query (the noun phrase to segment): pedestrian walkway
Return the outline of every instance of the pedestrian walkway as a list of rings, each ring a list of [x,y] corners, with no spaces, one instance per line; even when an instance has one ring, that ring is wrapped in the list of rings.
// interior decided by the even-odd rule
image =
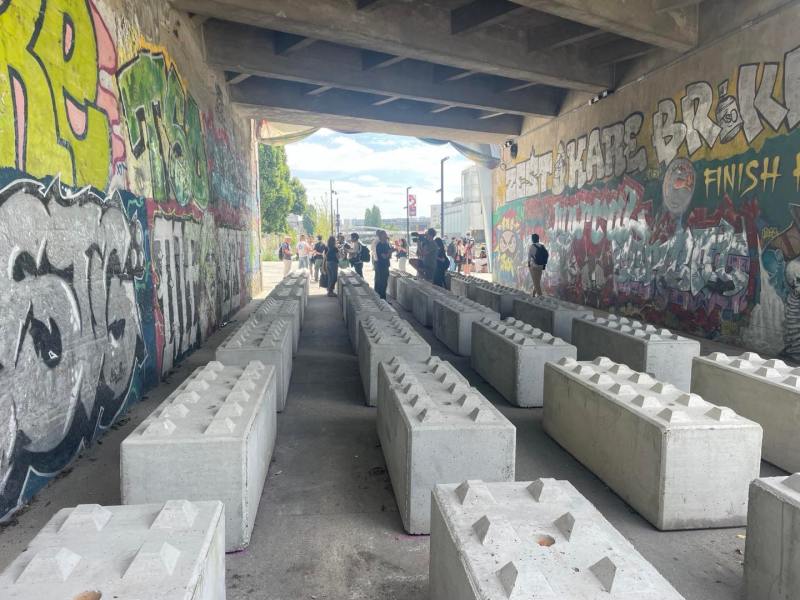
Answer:
[[[428,562],[428,537],[405,535],[375,430],[376,409],[366,407],[357,362],[346,333],[338,299],[328,297],[313,283],[298,352],[294,364],[286,410],[278,416],[278,438],[249,548],[226,557],[228,600],[422,600],[427,598]],[[508,404],[470,368],[468,359],[454,355],[399,306],[395,306],[431,345],[433,353],[453,363],[517,428],[517,480],[530,480],[545,476],[568,480],[689,600],[730,600],[741,596],[744,528],[660,533],[546,435],[541,428],[541,409],[521,409]],[[206,363],[229,331],[225,327],[177,368],[168,381],[151,392],[101,444],[85,451],[70,471],[46,488],[12,524],[0,530],[0,570],[13,560],[57,509],[82,503],[119,504],[119,443],[195,368]],[[779,470],[764,464],[763,475],[778,475]],[[256,306],[256,301],[235,317],[242,320]],[[265,281],[276,280],[269,263]]]

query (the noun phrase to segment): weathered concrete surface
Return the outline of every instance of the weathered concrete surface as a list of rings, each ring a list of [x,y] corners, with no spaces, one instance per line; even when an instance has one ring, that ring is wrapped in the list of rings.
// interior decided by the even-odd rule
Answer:
[[[89,600],[95,597],[86,593],[98,589],[104,598],[178,600],[225,600],[225,525],[223,504],[217,501],[194,502],[171,500],[165,503],[128,506],[102,506],[90,503],[60,510],[41,530],[26,549],[0,576],[0,588],[4,600]]]
[[[472,323],[483,318],[500,319],[500,314],[488,308],[463,296],[450,295],[436,298],[433,303],[433,330],[436,338],[446,345],[450,350],[462,356],[470,356],[472,341]]]
[[[548,296],[515,298],[513,302],[512,314],[515,318],[562,339],[572,343],[572,324],[574,319],[578,319],[586,315],[593,316],[595,312],[590,308]]]
[[[434,486],[439,483],[454,483],[469,478],[479,478],[488,481],[514,481],[515,428],[505,417],[461,376],[450,364],[435,357],[422,362],[397,358],[379,364],[379,381],[377,429],[405,530],[412,534],[426,534],[430,531],[431,497]]]
[[[717,404],[729,407],[743,416],[759,423],[763,428],[763,459],[791,473],[800,471],[800,369],[791,367],[779,359],[765,359],[752,352],[731,356],[717,352],[707,356],[695,358],[692,367],[692,391]]]
[[[285,280],[270,292],[268,298],[274,298],[281,301],[293,301],[298,303],[301,324],[303,322],[305,314],[306,300],[307,297],[302,282],[298,283],[292,283]]]
[[[751,483],[744,571],[747,600],[796,600],[800,595],[800,472],[791,476],[757,479]]]
[[[460,484],[437,485],[434,492],[431,521],[430,600],[487,600],[565,598],[572,600],[595,600],[599,598],[649,600],[684,600],[681,596],[602,515],[598,510],[567,481],[539,479],[532,482],[488,483],[481,481],[466,481]]]
[[[568,359],[545,365],[545,396],[543,423],[545,431],[576,458],[599,477],[656,527],[662,530],[691,529],[745,525],[747,516],[747,490],[750,482],[759,475],[762,431],[758,424],[735,414],[731,409],[713,405],[695,394],[690,394],[605,358],[599,358],[592,362],[578,362]]]
[[[472,323],[472,348],[470,358],[471,366],[510,403],[522,407],[541,407],[543,402],[544,365],[549,361],[557,361],[565,357],[576,358],[576,348],[560,339],[513,318],[499,321],[486,317]]]
[[[248,546],[277,433],[275,402],[275,368],[253,361],[243,368],[212,361],[191,376],[122,443],[120,461],[122,500],[124,504],[145,504],[179,498],[193,500],[222,500],[225,505],[225,551],[238,550]]]
[[[388,302],[380,299],[376,294],[373,296],[351,296],[347,304],[348,317],[345,319],[349,338],[356,354],[358,353],[359,335],[360,324],[363,319],[369,316],[384,320],[389,320],[397,315],[396,311]]]
[[[404,309],[408,311],[413,311],[413,301],[416,290],[421,281],[413,277],[399,277],[396,281],[396,293],[395,298],[398,304]]]
[[[514,299],[526,297],[526,294],[514,288],[477,279],[466,283],[466,294],[469,299],[479,303],[500,314],[502,319],[512,316]]]
[[[277,318],[259,323],[249,319],[237,330],[230,335],[216,350],[216,360],[226,365],[237,366],[247,366],[253,359],[267,365],[273,365],[276,370],[276,411],[281,412],[285,408],[293,362],[292,349],[292,321],[288,318]]]
[[[409,273],[401,271],[397,269],[390,269],[387,287],[387,294],[389,297],[396,298],[397,294],[397,282],[398,278],[405,277],[409,277],[413,276]]]
[[[274,298],[265,298],[252,313],[250,317],[257,323],[261,323],[273,319],[291,319],[293,324],[292,331],[292,340],[293,354],[297,353],[302,325],[300,307],[298,302],[290,300],[278,300]]]
[[[377,437],[374,409],[365,407],[358,367],[341,320],[338,304],[315,285],[295,364],[286,411],[278,415],[279,429],[273,460],[248,550],[226,556],[227,600],[282,600],[317,596],[318,600],[416,600],[427,597],[429,539],[404,533]],[[541,410],[512,407],[470,368],[469,360],[451,353],[430,331],[417,325],[416,329],[438,354],[450,362],[518,428],[516,479],[530,480],[545,476],[568,480],[689,600],[729,600],[743,597],[742,553],[744,528],[680,531],[663,535],[541,430]],[[84,450],[71,471],[51,483],[7,526],[0,528],[0,571],[27,547],[34,535],[58,509],[84,503],[119,504],[119,444],[192,370],[214,359],[214,348],[227,336],[225,327],[182,363],[113,429],[97,444]],[[265,284],[280,276],[280,263],[265,263]],[[736,350],[716,342],[702,341],[704,354],[714,350],[731,353]],[[762,476],[777,476],[783,471],[762,462]],[[256,308],[256,301],[234,318],[234,324]]]
[[[700,342],[677,335],[666,329],[660,329],[648,324],[614,315],[603,317],[587,316],[574,320],[572,325],[573,343],[578,348],[578,360],[592,360],[600,356],[605,356],[616,362],[626,365],[636,371],[648,373],[661,381],[673,384],[680,389],[689,392],[691,384],[692,359],[700,354]]]
[[[432,327],[433,304],[436,299],[449,297],[452,295],[446,289],[436,286],[428,282],[419,282],[413,295],[412,304],[412,312],[416,320],[425,327]]]
[[[342,315],[346,325],[349,325],[348,318],[351,312],[349,305],[351,301],[368,302],[370,301],[375,302],[381,298],[370,288],[366,284],[362,285],[358,285],[343,284],[342,291],[339,296],[342,309]]]
[[[430,347],[414,330],[404,319],[396,316],[388,320],[379,319],[369,316],[360,322],[358,359],[367,405],[376,406],[377,401],[378,367],[379,362],[390,360],[395,357],[400,357],[412,360],[424,360],[431,355]]]

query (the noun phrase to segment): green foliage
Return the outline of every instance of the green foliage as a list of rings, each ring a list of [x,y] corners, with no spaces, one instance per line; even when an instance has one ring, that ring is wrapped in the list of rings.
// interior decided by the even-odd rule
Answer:
[[[331,234],[331,215],[327,203],[318,201],[307,204],[304,216],[304,227],[309,234],[315,235],[322,235],[325,241]],[[310,228],[305,225],[307,218],[309,222]]]
[[[286,159],[285,149],[281,146],[260,145],[258,153],[259,163],[259,184],[262,225],[262,233],[275,233],[286,232],[288,228],[287,217],[289,213],[302,214],[306,211],[307,197],[305,188],[297,178],[292,178]]]
[[[382,227],[382,217],[380,209],[377,205],[373,205],[372,209],[367,208],[365,212],[365,226],[378,227]]]

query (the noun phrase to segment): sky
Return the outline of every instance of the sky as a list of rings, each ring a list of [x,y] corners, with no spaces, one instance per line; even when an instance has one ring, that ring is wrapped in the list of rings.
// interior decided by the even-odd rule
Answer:
[[[325,197],[331,179],[339,200],[339,210],[342,218],[363,218],[366,209],[374,204],[380,207],[382,218],[405,217],[405,189],[411,185],[411,194],[416,194],[418,216],[429,216],[431,203],[439,204],[440,172],[440,159],[446,156],[450,157],[445,164],[445,202],[461,195],[461,171],[472,164],[449,145],[432,145],[411,137],[382,134],[342,134],[326,129],[322,129],[303,141],[286,146],[288,162],[292,175],[298,177],[307,189],[309,201],[318,201]]]

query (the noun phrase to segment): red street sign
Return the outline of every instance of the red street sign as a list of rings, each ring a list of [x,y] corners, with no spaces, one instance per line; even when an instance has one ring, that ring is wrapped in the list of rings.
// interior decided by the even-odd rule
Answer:
[[[409,216],[416,216],[416,199],[415,195],[408,195],[408,212]]]

